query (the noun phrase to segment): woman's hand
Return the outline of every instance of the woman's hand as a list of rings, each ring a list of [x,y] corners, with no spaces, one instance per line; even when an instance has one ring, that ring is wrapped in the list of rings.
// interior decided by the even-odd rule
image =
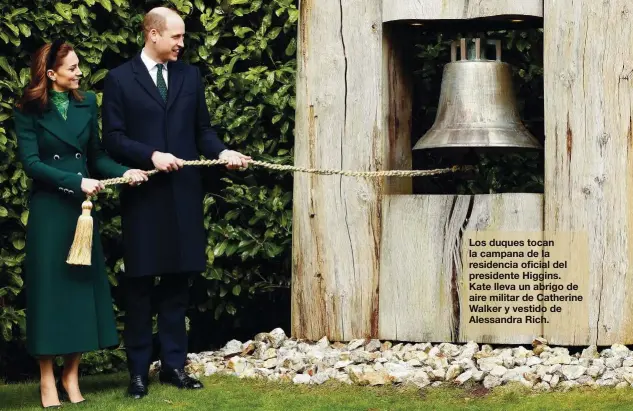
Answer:
[[[90,196],[95,195],[105,188],[103,184],[99,181],[94,179],[83,178],[81,182],[81,188],[83,192]]]
[[[139,185],[141,183],[148,180],[148,176],[146,171],[141,170],[137,169],[130,169],[123,174],[123,177],[128,178],[132,180],[129,184],[133,186]]]

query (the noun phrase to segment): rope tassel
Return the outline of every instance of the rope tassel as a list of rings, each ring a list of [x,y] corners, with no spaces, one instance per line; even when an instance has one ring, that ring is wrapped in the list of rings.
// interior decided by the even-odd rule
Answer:
[[[72,265],[91,265],[92,248],[93,238],[93,219],[91,215],[91,212],[93,205],[88,199],[82,203],[82,213],[78,218],[74,239],[66,262]]]
[[[339,175],[351,177],[404,177],[429,176],[444,173],[472,170],[473,166],[454,166],[450,168],[427,170],[391,170],[369,171],[357,171],[322,169],[316,169],[277,164],[253,160],[248,163],[278,171],[291,171],[322,175]],[[91,265],[93,225],[93,220],[91,216],[92,204],[89,199],[82,203],[82,213],[79,217],[74,239],[66,263],[74,265]],[[227,164],[227,160],[188,160],[183,162],[185,166],[207,166],[223,164]],[[101,181],[104,186],[129,183],[131,179],[124,177],[118,177]],[[148,177],[160,171],[156,169],[147,172]]]

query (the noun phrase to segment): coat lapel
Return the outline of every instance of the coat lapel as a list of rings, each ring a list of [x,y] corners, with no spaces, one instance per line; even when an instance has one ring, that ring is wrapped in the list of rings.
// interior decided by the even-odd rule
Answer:
[[[78,139],[79,134],[84,130],[91,118],[90,107],[84,102],[79,102],[71,98],[69,104],[67,116],[67,120],[64,119],[54,105],[50,104],[50,109],[41,116],[38,121],[43,127],[56,137],[80,151],[84,151]]]
[[[167,104],[166,109],[168,110],[172,106],[181,90],[183,81],[182,70],[182,65],[175,63],[168,63],[168,89]]]
[[[135,75],[136,80],[154,100],[158,103],[164,108],[165,104],[159,92],[157,87],[153,81],[139,54],[138,54],[133,60],[132,66],[136,76]]]
[[[71,99],[68,109],[67,121],[67,125],[70,137],[81,146],[83,146],[79,140],[79,137],[88,125],[92,119],[92,113],[90,105],[85,100],[81,102]],[[61,116],[58,112],[58,116],[61,117]]]

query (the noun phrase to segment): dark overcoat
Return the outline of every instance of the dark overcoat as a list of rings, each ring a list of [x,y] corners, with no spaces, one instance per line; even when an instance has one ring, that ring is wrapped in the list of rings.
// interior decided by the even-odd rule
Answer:
[[[106,148],[115,159],[129,167],[150,170],[154,168],[151,158],[154,151],[169,153],[184,160],[198,160],[201,154],[210,159],[216,158],[225,147],[209,124],[210,120],[201,75],[198,68],[179,61],[168,63],[168,95],[166,103],[161,96],[139,54],[132,59],[108,73],[105,80],[102,109],[103,119],[103,141]],[[203,222],[203,190],[200,171],[197,167],[187,166],[175,172],[154,174],[148,181],[136,187],[123,188],[121,195],[121,207],[125,271],[128,276],[136,277],[189,272],[203,272],[206,267],[206,235]]]
[[[26,234],[25,284],[26,290],[27,348],[32,355],[57,355],[90,351],[119,344],[99,230],[100,224],[99,213],[93,208],[93,246],[90,266],[76,266],[67,264],[66,259],[72,243],[82,203],[87,198],[81,189],[82,178],[120,178],[127,169],[113,161],[100,146],[96,99],[94,93],[86,93],[84,101],[70,100],[66,121],[52,104],[42,115],[28,114],[16,110],[14,116],[20,160],[26,173],[33,181],[29,199],[29,212]]]

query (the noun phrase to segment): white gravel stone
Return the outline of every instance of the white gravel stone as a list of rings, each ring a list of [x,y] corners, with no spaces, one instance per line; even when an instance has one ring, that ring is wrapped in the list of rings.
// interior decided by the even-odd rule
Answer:
[[[567,380],[573,380],[577,379],[585,373],[586,369],[586,368],[579,365],[570,365],[566,366],[563,366],[561,371]]]
[[[480,382],[483,381],[485,374],[483,371],[474,371],[472,375],[472,380],[476,382]]]
[[[309,384],[311,380],[311,376],[307,374],[298,374],[292,379],[293,383],[298,384]]]
[[[356,350],[364,345],[365,341],[364,339],[351,340],[347,348],[350,351]]]
[[[615,356],[617,357],[611,357],[606,359],[605,364],[607,368],[612,369],[616,369],[623,366],[623,359],[624,358],[620,357]]]
[[[236,354],[238,354],[242,352],[242,344],[240,341],[236,340],[231,340],[225,345],[221,351],[223,356],[232,356]]]
[[[507,368],[497,365],[499,366],[495,366],[490,372],[490,375],[497,377],[501,377],[507,372]]]
[[[446,373],[445,378],[446,381],[451,381],[453,380],[462,373],[462,368],[458,364],[454,364],[450,366],[449,367]]]
[[[438,387],[448,383],[462,385],[468,382],[480,384],[489,389],[510,383],[518,383],[537,391],[568,390],[579,386],[624,388],[633,386],[633,352],[621,344],[614,344],[601,352],[593,345],[571,354],[566,347],[550,347],[544,339],[536,339],[531,347],[493,347],[487,344],[480,345],[472,341],[465,344],[443,343],[394,343],[375,339],[358,339],[347,342],[330,342],[326,336],[317,341],[289,339],[283,329],[278,328],[268,332],[262,332],[245,342],[231,340],[218,350],[187,354],[186,372],[197,377],[225,374],[243,378],[262,378],[267,380],[319,385],[331,380],[342,384],[377,385],[400,384],[421,387]],[[154,374],[161,368],[158,360],[149,367]]]
[[[487,375],[484,379],[483,383],[485,388],[490,389],[498,386],[501,385],[501,380],[497,377],[491,375]]]
[[[216,373],[217,373],[218,369],[219,368],[212,363],[206,363],[205,365],[205,369],[204,374],[206,377],[210,376]]]
[[[455,380],[455,382],[461,385],[462,384],[469,380],[473,377],[473,372],[472,370],[468,370],[458,376]]]

